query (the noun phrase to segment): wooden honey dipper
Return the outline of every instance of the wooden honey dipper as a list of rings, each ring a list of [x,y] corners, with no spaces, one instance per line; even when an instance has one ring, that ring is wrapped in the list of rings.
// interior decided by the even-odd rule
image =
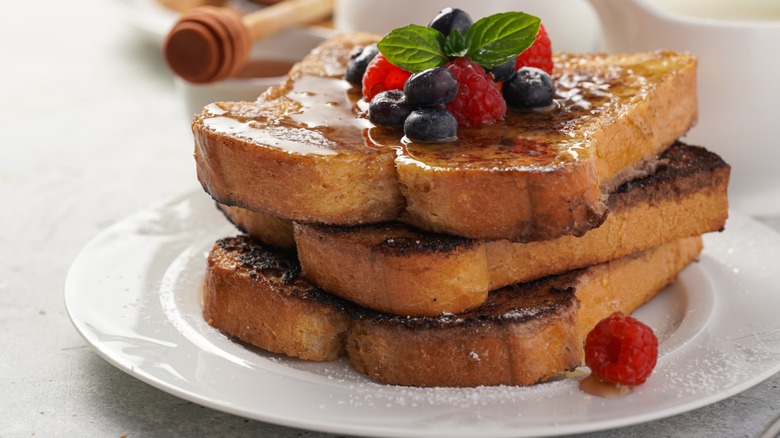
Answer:
[[[205,7],[197,8],[183,14],[166,37],[164,44],[165,58],[170,68],[178,75],[189,82],[198,83],[207,83],[224,79],[238,72],[247,60],[253,41],[295,25],[310,23],[326,18],[333,10],[335,0],[285,0],[243,16],[229,8]]]

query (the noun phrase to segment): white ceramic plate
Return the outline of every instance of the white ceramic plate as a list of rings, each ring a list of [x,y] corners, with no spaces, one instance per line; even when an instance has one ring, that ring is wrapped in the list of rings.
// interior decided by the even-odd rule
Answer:
[[[86,246],[72,266],[65,287],[66,307],[77,330],[106,360],[142,381],[187,400],[222,411],[272,423],[334,433],[380,436],[431,437],[495,437],[551,435],[613,428],[670,416],[718,401],[741,391],[780,371],[780,322],[778,318],[780,274],[780,235],[744,216],[732,212],[725,232],[705,236],[706,248],[699,261],[687,268],[676,283],[634,314],[654,328],[662,341],[657,369],[647,383],[621,399],[603,399],[580,392],[575,377],[529,387],[436,388],[426,389],[380,385],[351,370],[344,361],[320,364],[295,360],[259,351],[231,341],[207,325],[200,316],[199,289],[207,252],[215,239],[236,234],[205,193],[192,193],[152,206],[107,229]]]

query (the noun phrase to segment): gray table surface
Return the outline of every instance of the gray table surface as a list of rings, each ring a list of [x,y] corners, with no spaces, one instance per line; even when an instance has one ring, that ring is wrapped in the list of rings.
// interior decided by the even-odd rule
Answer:
[[[72,261],[83,246],[102,229],[158,199],[196,189],[187,113],[160,56],[159,47],[145,42],[116,16],[116,0],[71,2],[45,1],[6,3],[0,17],[0,98],[0,123],[3,135],[0,149],[0,345],[0,433],[1,437],[90,436],[112,437],[203,436],[327,437],[332,435],[286,428],[237,417],[189,403],[142,383],[104,361],[82,340],[70,323],[63,304],[63,282]],[[780,411],[780,374],[734,397],[682,415],[622,429],[586,435],[595,437],[636,436],[752,436]],[[780,231],[780,220],[770,224]]]

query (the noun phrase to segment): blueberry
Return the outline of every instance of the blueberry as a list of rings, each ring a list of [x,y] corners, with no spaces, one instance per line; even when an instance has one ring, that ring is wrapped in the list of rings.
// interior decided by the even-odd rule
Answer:
[[[371,101],[369,105],[368,114],[369,120],[376,125],[390,127],[399,127],[404,125],[404,121],[408,117],[412,110],[404,94],[401,90],[389,90],[377,94]]]
[[[362,79],[368,64],[379,52],[375,43],[362,48],[352,52],[347,68],[346,75],[346,80],[354,85],[358,85],[362,84]]]
[[[502,64],[493,67],[486,70],[493,74],[495,81],[506,81],[511,78],[514,73],[516,72],[515,68],[517,56],[513,58],[506,62]]]
[[[444,108],[438,107],[431,108],[423,108],[415,110],[407,117],[404,126],[404,133],[407,138],[413,141],[424,142],[446,142],[455,140],[457,133],[457,122],[454,116]]]
[[[549,75],[542,70],[531,67],[523,67],[511,78],[503,84],[503,96],[509,106],[519,109],[529,109],[546,107],[552,104],[554,91],[552,81]]]
[[[437,30],[446,36],[453,30],[458,30],[461,34],[465,34],[466,30],[473,24],[473,20],[467,13],[460,9],[448,7],[439,12],[437,16],[430,22],[428,26]]]
[[[410,105],[416,108],[428,106],[445,105],[453,101],[456,97],[459,89],[457,80],[451,72],[443,68],[435,67],[423,71],[410,76],[405,83],[404,88],[404,92]]]

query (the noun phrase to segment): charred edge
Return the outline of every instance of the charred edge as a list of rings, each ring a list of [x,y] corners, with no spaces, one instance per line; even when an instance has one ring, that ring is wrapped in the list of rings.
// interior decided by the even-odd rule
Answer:
[[[254,279],[259,275],[263,275],[263,271],[273,270],[284,284],[290,284],[301,276],[301,268],[297,261],[289,257],[285,257],[280,251],[276,252],[267,249],[259,242],[247,235],[221,239],[216,242],[218,246],[227,252],[238,252],[239,256],[235,259],[245,268],[255,272]]]
[[[384,240],[378,249],[391,254],[403,257],[411,253],[449,253],[458,250],[468,249],[476,246],[477,241],[472,239],[441,234],[426,233],[416,237],[398,237]]]
[[[484,304],[477,308],[462,314],[446,314],[434,317],[409,317],[387,314],[364,308],[357,308],[349,315],[352,319],[367,321],[378,324],[397,326],[409,330],[420,330],[443,329],[458,327],[478,327],[486,328],[491,325],[512,324],[520,324],[544,318],[548,315],[562,312],[577,305],[575,294],[576,290],[569,275],[565,274],[507,287],[490,292],[489,298]]]
[[[261,243],[246,235],[220,239],[217,244],[223,251],[238,253],[236,260],[245,268],[251,271],[250,276],[255,279],[267,277],[270,270],[277,274],[282,282],[302,298],[329,306],[355,320],[371,321],[380,324],[395,325],[409,330],[432,329],[442,329],[461,326],[486,327],[490,325],[510,323],[523,323],[565,310],[576,304],[576,282],[581,270],[574,271],[492,291],[486,303],[476,309],[459,315],[447,314],[436,317],[407,317],[383,313],[356,305],[319,289],[304,280],[301,275],[300,266],[295,259],[278,251],[266,249]]]
[[[712,185],[712,175],[722,169],[730,169],[729,165],[718,155],[698,146],[691,146],[677,141],[658,157],[659,162],[655,172],[649,175],[625,183],[618,187],[610,196],[608,204],[611,209],[626,205],[643,200],[652,201],[672,197],[680,198]]]
[[[215,204],[216,209],[220,211],[225,218],[238,230],[243,233],[248,235],[249,233],[248,229],[247,229],[236,222],[231,216],[227,209],[230,206],[221,203],[217,201]],[[267,242],[263,242],[256,239],[254,239],[264,246],[272,247],[274,251],[280,252],[288,256],[292,256],[297,257],[297,247],[289,248],[282,248]]]
[[[234,237],[226,238],[217,241],[217,245],[226,252],[235,252],[239,254],[236,259],[242,266],[250,271],[250,277],[254,279],[267,277],[269,271],[273,271],[283,284],[294,290],[301,298],[329,306],[345,314],[352,313],[357,306],[336,296],[320,290],[303,279],[300,266],[296,258],[291,254],[275,249],[267,248],[260,242],[247,235],[242,235]]]
[[[371,233],[375,231],[389,231],[393,229],[398,229],[402,230],[392,237],[386,239],[374,246],[374,249],[390,255],[403,257],[410,254],[431,253],[449,253],[459,250],[466,250],[474,247],[480,243],[476,240],[463,237],[414,230],[403,224],[394,222],[389,224],[374,224],[362,225],[358,227],[322,225],[312,225],[319,233],[328,234],[349,234],[359,230]]]

